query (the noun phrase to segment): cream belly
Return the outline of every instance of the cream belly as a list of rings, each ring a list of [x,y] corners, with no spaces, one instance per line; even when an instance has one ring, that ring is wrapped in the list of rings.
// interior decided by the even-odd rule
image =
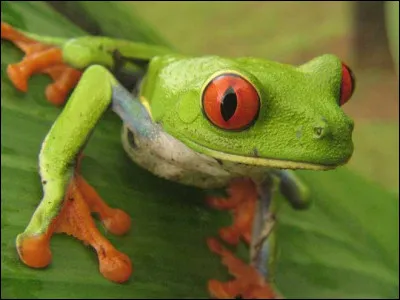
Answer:
[[[155,134],[150,137],[145,137],[135,132],[125,125],[122,127],[122,140],[123,148],[131,159],[137,164],[154,174],[163,178],[185,184],[207,189],[208,188],[214,188],[225,187],[233,178],[248,177],[252,177],[260,180],[268,175],[268,168],[263,167],[251,166],[226,161],[218,160],[196,152],[191,149],[178,140],[166,133],[161,128]]]

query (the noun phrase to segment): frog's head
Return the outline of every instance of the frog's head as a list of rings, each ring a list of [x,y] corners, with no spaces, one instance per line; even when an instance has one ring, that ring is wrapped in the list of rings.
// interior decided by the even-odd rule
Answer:
[[[341,106],[348,101],[354,91],[354,78],[350,69],[334,55],[323,55],[298,67],[252,58],[227,59],[213,56],[200,58],[162,57],[155,60],[149,67],[150,80],[145,81],[142,94],[151,102],[151,110],[154,121],[159,122],[167,132],[196,151],[215,158],[246,164],[278,168],[329,169],[347,163],[353,152],[352,133],[354,125],[352,120],[343,113]]]

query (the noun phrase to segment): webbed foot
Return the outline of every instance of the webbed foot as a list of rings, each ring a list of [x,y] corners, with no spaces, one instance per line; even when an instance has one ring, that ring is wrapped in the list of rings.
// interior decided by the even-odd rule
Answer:
[[[91,215],[91,211],[97,213],[106,228],[111,232],[115,234],[121,235],[127,232],[130,228],[130,217],[124,212],[120,210],[108,207],[93,188],[76,172],[70,183],[64,199],[63,205],[57,217],[53,220],[46,233],[41,235],[31,235],[24,233],[18,236],[17,241],[17,247],[19,255],[22,261],[30,267],[39,268],[43,268],[50,264],[51,260],[50,242],[51,238],[54,233],[65,233],[74,237],[93,247],[97,252],[99,263],[99,268],[102,275],[109,280],[120,283],[127,281],[132,273],[132,265],[128,256],[116,250],[113,246],[98,230]]]
[[[233,215],[233,223],[230,227],[221,228],[219,232],[221,238],[226,242],[232,245],[237,245],[241,238],[248,244],[250,244],[253,221],[257,198],[257,191],[253,182],[247,179],[241,179],[239,180],[234,180],[227,189],[230,198],[210,197],[207,200],[208,204],[215,209],[226,210],[230,210]]]
[[[70,67],[63,62],[62,51],[59,47],[43,44],[27,37],[15,29],[7,23],[1,22],[1,38],[12,42],[25,53],[25,57],[19,63],[11,64],[7,67],[7,73],[14,86],[20,91],[25,92],[28,90],[28,79],[34,74],[41,73],[49,75],[54,81],[46,87],[46,97],[48,101],[57,106],[64,104],[68,94],[73,87],[77,84],[81,76],[82,72]]]
[[[259,272],[253,267],[243,262],[226,249],[214,238],[209,238],[207,242],[209,249],[214,253],[221,256],[222,262],[228,269],[229,273],[235,277],[235,279],[227,282],[221,282],[217,280],[210,280],[208,283],[208,287],[210,294],[218,299],[232,299],[236,298],[245,299],[276,299],[278,297]]]

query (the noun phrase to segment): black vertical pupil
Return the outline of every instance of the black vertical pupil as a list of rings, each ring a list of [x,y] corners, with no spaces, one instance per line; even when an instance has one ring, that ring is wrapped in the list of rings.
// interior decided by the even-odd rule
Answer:
[[[233,88],[229,87],[225,92],[222,98],[221,105],[220,103],[222,118],[227,122],[234,114],[236,110],[237,106],[237,96]]]

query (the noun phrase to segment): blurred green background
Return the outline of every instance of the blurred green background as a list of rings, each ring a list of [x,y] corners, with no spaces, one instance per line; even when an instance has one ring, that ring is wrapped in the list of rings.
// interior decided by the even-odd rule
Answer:
[[[131,3],[132,8],[174,46],[185,53],[191,53],[199,55],[208,54],[216,54],[224,56],[254,56],[294,64],[300,64],[326,52],[336,54],[352,67],[357,79],[357,89],[351,101],[344,106],[344,110],[355,120],[355,130],[354,134],[355,150],[354,155],[348,166],[353,170],[374,182],[398,194],[399,186],[399,89],[398,79],[392,64],[388,64],[387,44],[376,46],[381,40],[384,44],[386,39],[381,37],[382,31],[370,30],[380,26],[374,22],[373,15],[359,15],[360,3],[348,1],[318,1],[314,2],[298,1],[279,1],[205,2],[201,1],[191,2],[170,1],[166,2],[144,1]],[[376,15],[381,12],[375,7],[366,7]],[[359,61],[356,56],[362,56],[365,61]],[[397,25],[398,29],[398,4],[397,6]],[[359,39],[357,35],[366,35]]]
[[[115,37],[159,43],[163,40],[181,52],[198,55],[215,54],[226,56],[254,56],[298,65],[324,53],[332,53],[341,57],[355,72],[357,79],[356,93],[344,109],[355,121],[355,153],[348,166],[329,172],[298,172],[312,190],[314,205],[306,212],[296,212],[283,203],[278,235],[280,253],[277,280],[279,289],[289,298],[373,297],[378,298],[398,297],[398,102],[398,80],[388,45],[383,6],[378,2],[126,2],[122,6],[104,2],[47,1],[55,7],[64,6],[85,30]],[[60,110],[49,105],[44,98],[44,89],[49,80],[46,76],[34,76],[30,81],[29,93],[23,95],[12,87],[5,73],[6,66],[21,59],[21,53],[9,43],[2,42],[1,52],[2,158],[1,222],[2,298],[83,298],[206,297],[206,283],[208,278],[228,279],[226,270],[215,256],[209,253],[203,239],[216,233],[218,228],[229,223],[229,215],[211,210],[204,204],[204,194],[200,191],[157,178],[129,162],[121,147],[119,139],[121,121],[114,114],[107,114],[99,125],[86,149],[82,169],[84,175],[111,206],[123,208],[132,215],[134,222],[132,232],[126,237],[115,237],[100,229],[118,249],[132,257],[136,269],[131,281],[125,285],[116,285],[107,281],[98,273],[96,256],[76,241],[64,235],[55,236],[52,240],[53,260],[51,267],[42,272],[26,268],[17,258],[14,242],[15,237],[25,227],[42,193],[37,171],[37,156],[41,142]],[[2,2],[2,20],[26,30],[41,34],[72,37],[84,34],[81,30],[53,11],[43,2]],[[391,22],[397,30],[397,52],[398,48],[398,3],[390,8]],[[140,19],[145,20],[154,30],[148,28]],[[396,31],[391,31],[389,36],[396,36]]]

